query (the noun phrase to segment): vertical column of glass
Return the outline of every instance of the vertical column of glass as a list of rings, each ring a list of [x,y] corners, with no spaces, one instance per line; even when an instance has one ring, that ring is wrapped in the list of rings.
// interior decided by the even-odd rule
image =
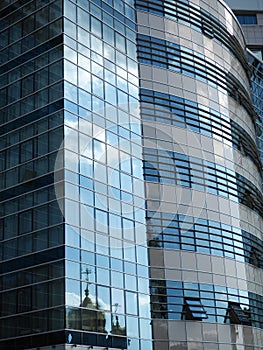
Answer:
[[[255,110],[258,116],[257,121],[256,119],[257,127],[257,142],[259,149],[261,160],[262,163],[263,159],[263,141],[262,137],[263,113],[262,93],[263,85],[262,77],[263,65],[261,61],[259,60],[253,55],[252,55],[249,50],[247,53],[248,57],[248,61],[252,72],[251,76],[251,80],[252,96],[253,101]]]
[[[40,2],[35,0],[24,2],[1,2],[0,11],[1,30],[0,65],[0,110],[1,166],[0,170],[1,188],[0,238],[1,242],[1,290],[0,294],[1,314],[0,349],[17,349],[25,344],[29,345],[39,344],[34,339],[41,339],[40,343],[44,344],[51,341],[52,335],[47,339],[48,332],[64,328],[63,307],[58,307],[64,304],[64,281],[63,240],[64,233],[63,219],[56,200],[52,175],[56,157],[56,152],[63,138],[63,89],[62,76],[63,72],[62,49],[62,0]]]
[[[66,324],[69,342],[125,349],[151,349],[151,332],[149,306],[148,265],[145,226],[144,193],[142,166],[141,131],[138,103],[138,71],[136,53],[135,13],[131,1],[75,1],[65,0],[64,5],[64,28],[65,122],[65,139],[60,149],[65,161],[65,205],[62,209],[65,215],[66,227]]]

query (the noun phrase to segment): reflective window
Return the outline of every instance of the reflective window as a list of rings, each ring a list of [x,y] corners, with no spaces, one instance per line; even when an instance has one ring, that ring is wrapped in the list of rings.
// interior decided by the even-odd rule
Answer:
[[[260,202],[263,202],[263,198],[261,193],[257,187],[250,181],[242,175],[215,163],[206,161],[199,158],[187,156],[183,154],[167,151],[144,148],[145,156],[144,164],[145,180],[151,182],[160,182],[170,184],[174,184],[204,191],[214,194],[220,195],[229,199],[243,204],[263,216]],[[166,166],[167,162],[169,164],[168,171]]]
[[[244,156],[248,156],[257,166],[259,169],[259,158],[258,151],[254,142],[249,134],[233,120],[215,110],[185,99],[172,95],[165,94],[149,90],[141,89],[140,91],[142,103],[142,117],[146,120],[153,120],[157,122],[188,128],[189,129],[207,136],[215,135],[216,139],[224,139],[231,143],[234,148],[239,150]]]
[[[256,25],[257,23],[257,18],[256,14],[236,14],[236,16],[238,20],[241,25]]]
[[[181,0],[176,2],[176,4],[165,1],[157,4],[154,0],[147,1],[143,0],[136,0],[135,2],[137,10],[145,11],[172,19],[203,33],[210,38],[214,38],[218,42],[233,53],[237,59],[241,60],[245,69],[245,58],[240,55],[241,49],[238,42],[229,34],[225,24],[206,10],[196,5],[193,6],[190,2],[186,2]],[[249,20],[254,21],[251,17]]]
[[[203,55],[187,48],[171,42],[140,34],[138,34],[138,59],[140,63],[147,64],[176,71],[205,82],[214,87],[219,87],[228,93],[228,95],[240,103],[251,115],[252,107],[247,89],[233,74],[228,72],[227,75],[223,68],[213,63]],[[196,65],[196,61],[200,61],[200,63]]]
[[[186,320],[197,320],[202,321],[202,320],[207,318],[207,315],[205,310],[199,298],[192,298],[188,297],[184,299],[184,307],[182,313],[182,318]]]
[[[1,29],[1,50],[2,56],[0,72],[1,114],[4,118],[0,127],[1,141],[1,159],[6,160],[0,165],[4,175],[1,180],[4,219],[0,222],[3,258],[11,261],[3,262],[3,268],[6,273],[1,299],[5,304],[1,322],[5,325],[0,334],[12,340],[1,339],[5,348],[23,347],[24,342],[31,343],[31,332],[41,344],[49,346],[53,340],[42,335],[49,331],[62,330],[65,326],[71,330],[66,334],[73,337],[72,343],[110,348],[127,349],[130,340],[133,349],[140,350],[138,311],[130,310],[131,321],[126,322],[126,292],[132,293],[131,299],[137,304],[138,292],[135,248],[127,249],[124,255],[124,241],[134,245],[136,236],[141,245],[140,272],[145,278],[145,284],[142,289],[149,297],[147,260],[145,262],[146,245],[145,212],[143,208],[135,216],[143,196],[142,152],[140,143],[141,131],[138,125],[138,69],[136,53],[135,10],[130,1],[105,1],[69,0],[31,1],[20,5],[19,10],[7,0],[8,14],[0,3],[0,11],[6,20]],[[53,174],[58,150],[65,136],[63,156],[58,161],[58,175],[55,192]],[[56,332],[56,341],[65,342],[65,332]],[[66,202],[59,208],[56,198],[56,190]],[[131,175],[131,158],[138,163],[136,171]],[[150,303],[144,305],[144,315],[149,319]],[[134,188],[131,176],[141,180],[138,186]],[[127,323],[133,338],[128,341]],[[136,219],[145,230],[137,229]],[[128,103],[134,103],[135,107],[129,111]],[[150,326],[146,335],[150,340]]]
[[[230,324],[239,324],[250,325],[262,328],[263,326],[261,303],[262,296],[243,290],[239,290],[231,288],[208,284],[191,283],[185,282],[165,280],[151,280],[152,302],[152,314],[153,318],[166,319],[175,319],[179,320],[187,314],[191,316],[196,313],[197,320],[202,319],[202,322],[216,322]]]
[[[97,290],[98,306],[101,309],[107,310],[111,310],[110,288],[103,286],[97,286]]]
[[[228,225],[224,225],[219,222],[209,220],[197,219],[193,217],[181,215],[176,215],[165,213],[159,214],[155,212],[147,212],[149,243],[150,246],[178,250],[188,250],[203,253],[233,258],[239,261],[244,261],[258,267],[263,267],[262,263],[263,242],[256,236],[239,228]]]
[[[128,292],[126,292],[126,313],[131,314],[137,315],[138,313],[137,295],[136,293]]]

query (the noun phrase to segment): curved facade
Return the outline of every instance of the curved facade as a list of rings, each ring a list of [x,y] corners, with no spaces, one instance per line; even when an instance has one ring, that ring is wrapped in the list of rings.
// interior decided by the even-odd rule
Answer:
[[[146,183],[147,219],[151,285],[151,307],[153,322],[154,350],[187,349],[260,349],[263,341],[262,292],[262,254],[263,198],[261,184],[261,164],[256,142],[255,122],[256,118],[251,98],[247,63],[245,57],[245,44],[241,30],[233,14],[223,2],[219,1],[211,7],[204,1],[150,1],[136,0],[138,24],[138,54],[140,77],[140,96],[143,127],[144,156],[144,172]]]
[[[250,77],[242,32],[232,13],[221,1],[189,0],[1,0],[0,5],[0,153],[0,259],[0,350],[44,349],[151,350],[260,350],[263,343],[263,203],[261,161],[256,142],[256,112],[251,97]],[[261,71],[255,69],[254,104],[261,108],[257,84]]]

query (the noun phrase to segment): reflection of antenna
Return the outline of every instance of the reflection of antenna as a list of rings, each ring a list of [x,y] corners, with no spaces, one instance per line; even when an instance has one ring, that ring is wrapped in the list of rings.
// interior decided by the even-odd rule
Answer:
[[[86,280],[87,281],[89,281],[89,276],[92,272],[92,270],[88,268],[87,267],[85,271],[82,271],[82,274],[86,274],[87,275]]]
[[[116,302],[116,303],[111,306],[115,306],[115,310],[114,311],[116,324],[114,326],[114,321],[113,319],[114,315],[112,314],[113,327],[116,327],[114,328],[118,329],[120,328],[119,319],[118,315],[117,314],[118,309],[120,305],[118,305],[120,304]]]
[[[119,307],[120,306],[122,306],[118,304],[120,303],[116,303],[111,306],[115,306],[115,310],[114,313],[117,313],[117,311]]]
[[[116,322],[116,327],[117,329],[120,328],[119,320],[118,315],[116,315],[115,316]],[[115,314],[116,314],[119,306],[121,306],[117,303],[116,303],[112,306],[115,306]]]
[[[89,275],[92,274],[92,269],[86,268],[86,270],[81,272],[83,273],[81,274],[86,274],[86,278],[87,284],[85,291],[85,295],[88,296],[89,294],[88,286],[89,284]]]

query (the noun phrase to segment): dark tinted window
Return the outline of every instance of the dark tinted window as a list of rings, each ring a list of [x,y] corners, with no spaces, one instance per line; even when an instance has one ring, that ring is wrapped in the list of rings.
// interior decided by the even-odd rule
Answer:
[[[257,18],[255,14],[243,14],[241,15],[236,15],[236,16],[238,20],[241,25],[256,24],[257,24]]]

